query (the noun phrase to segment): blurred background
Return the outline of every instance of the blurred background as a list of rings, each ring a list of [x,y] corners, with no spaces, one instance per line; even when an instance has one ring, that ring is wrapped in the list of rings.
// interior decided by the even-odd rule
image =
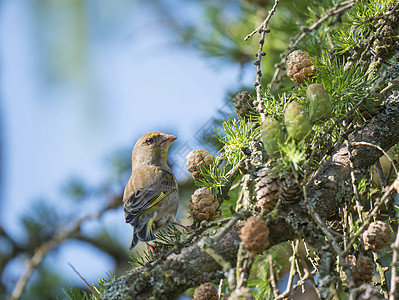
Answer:
[[[45,299],[64,298],[62,287],[84,285],[68,264],[72,264],[89,283],[106,276],[107,271],[119,276],[129,270],[131,227],[124,223],[120,197],[130,174],[130,154],[136,140],[146,132],[157,130],[177,135],[178,139],[170,149],[170,162],[180,183],[182,207],[187,206],[194,186],[185,164],[185,157],[191,150],[199,148],[217,152],[217,144],[209,140],[222,117],[234,115],[233,97],[244,88],[253,93],[252,82],[255,78],[254,55],[258,48],[258,35],[246,42],[242,39],[262,22],[274,1],[250,1],[228,0],[212,1],[180,0],[0,0],[0,161],[1,165],[0,182],[0,269],[1,273],[0,298],[13,292],[17,282],[27,280],[21,299]],[[271,25],[272,31],[264,48],[268,54],[263,61],[264,82],[270,81],[275,63],[288,44],[290,31],[298,29],[306,3],[286,1],[277,12]],[[100,211],[101,215],[86,221],[71,236],[51,247],[29,277],[25,279],[27,262],[39,247],[65,231],[72,230],[79,219]],[[180,220],[187,217],[179,210]]]

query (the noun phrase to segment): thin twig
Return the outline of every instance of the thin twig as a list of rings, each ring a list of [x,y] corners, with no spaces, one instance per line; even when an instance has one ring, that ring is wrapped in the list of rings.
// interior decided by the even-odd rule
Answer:
[[[219,284],[218,291],[218,299],[221,299],[222,295],[222,291],[224,279],[221,279]]]
[[[278,4],[279,4],[280,0],[275,0],[274,4],[272,8],[268,13],[266,18],[258,28],[244,38],[245,42],[247,40],[257,32],[261,34],[259,41],[259,46],[258,51],[256,54],[257,59],[253,62],[256,66],[256,80],[254,81],[254,85],[256,88],[256,93],[257,97],[256,102],[257,109],[261,116],[263,122],[265,118],[265,114],[263,112],[263,108],[262,103],[263,105],[261,94],[261,85],[260,80],[262,75],[261,66],[261,58],[267,54],[263,51],[263,47],[266,33],[268,33],[271,31],[267,27],[270,20],[276,9]]]
[[[313,279],[316,274],[317,274],[317,270],[314,270],[311,272],[307,269],[305,267],[304,272],[305,273],[304,275],[301,279],[297,281],[297,283],[293,286],[292,291],[293,292],[295,292],[301,285],[303,288],[307,280],[309,280]],[[316,291],[316,288],[315,289]]]
[[[355,174],[355,170],[353,162],[352,149],[351,144],[347,139],[345,142],[347,146],[348,150],[349,160],[350,169],[352,185],[353,190],[355,198],[356,208],[358,215],[360,221],[363,222],[363,218],[362,214],[363,210],[363,206],[361,205],[361,201],[358,189],[358,185],[357,180]]]
[[[272,255],[268,255],[269,266],[270,278],[270,282],[273,292],[273,293],[276,298],[279,294],[279,290],[276,283],[275,276],[274,272],[273,263]]]
[[[305,274],[304,275],[297,283],[293,288],[293,292],[300,284],[301,281],[303,286],[307,280],[311,281],[312,284],[316,292],[319,293],[316,283],[313,278],[317,273],[318,272],[317,268],[314,268],[311,272],[306,261],[301,251],[299,251],[298,256]],[[320,294],[319,297],[320,299]]]
[[[311,263],[314,269],[317,269],[318,267],[316,262],[310,255],[310,251],[308,246],[306,242],[304,240],[304,245],[306,253],[306,257]]]
[[[298,260],[300,259],[295,259],[295,262],[296,272],[299,278],[299,280],[303,278],[304,276],[305,275],[301,272],[305,272],[306,271],[302,271],[299,265],[299,264]],[[304,287],[302,287],[303,294],[305,292]]]
[[[384,296],[384,300],[388,298],[388,290],[386,278],[385,273],[388,269],[386,266],[386,268],[382,267],[380,260],[377,253],[374,250],[372,253],[376,268],[376,270],[379,275],[379,283]]]
[[[292,256],[290,257],[291,263],[290,271],[288,280],[286,288],[286,290],[281,294],[277,297],[276,296],[275,300],[286,298],[291,292],[294,278],[296,274],[295,262],[299,247],[299,240],[295,240],[295,245],[292,244],[293,252]]]
[[[399,82],[397,81],[392,81],[394,82],[389,82],[387,86],[379,92],[381,93],[379,94],[383,94],[384,93],[393,87],[394,87],[399,84]]]
[[[231,186],[230,191],[231,191],[241,186],[242,182],[242,179],[238,181],[238,182]]]
[[[68,264],[72,269],[84,283],[92,293],[97,299],[101,300],[100,296],[97,292],[85,279],[76,269],[71,263],[68,263]]]
[[[261,25],[252,32],[245,37],[244,40],[246,41],[255,34],[257,33],[255,32],[260,32],[266,28],[269,22],[271,17],[275,10],[277,6],[280,1],[281,0],[276,0],[273,7],[272,8],[269,12],[267,18],[263,21]]]
[[[343,240],[344,250],[348,249],[348,240],[349,232],[352,232],[348,229],[349,219],[348,208],[348,204],[349,203],[345,202],[345,206],[342,209],[343,227]]]

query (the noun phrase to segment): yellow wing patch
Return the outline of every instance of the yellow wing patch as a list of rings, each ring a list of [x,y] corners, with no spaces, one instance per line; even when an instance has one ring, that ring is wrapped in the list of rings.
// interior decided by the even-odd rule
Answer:
[[[166,193],[166,194],[162,192],[158,193],[158,195],[149,201],[149,207],[139,216],[139,220],[144,216],[150,214],[155,211],[158,207],[157,204],[162,200],[168,196],[172,191],[173,190],[171,190]],[[150,232],[152,229],[152,224],[154,220],[156,218],[156,214],[153,219],[151,218],[148,223],[148,227]]]

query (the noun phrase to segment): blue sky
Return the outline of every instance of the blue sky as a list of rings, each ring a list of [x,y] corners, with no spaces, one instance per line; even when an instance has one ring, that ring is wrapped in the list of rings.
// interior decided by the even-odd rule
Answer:
[[[4,0],[0,9],[0,49],[2,68],[0,92],[2,103],[3,154],[2,200],[0,217],[5,223],[5,228],[13,235],[23,238],[19,221],[20,217],[26,213],[32,202],[40,198],[59,199],[61,188],[69,177],[78,175],[93,184],[103,182],[107,174],[104,162],[105,157],[117,149],[134,146],[135,138],[144,133],[161,128],[172,128],[178,136],[181,143],[196,144],[194,134],[216,114],[216,110],[222,106],[227,90],[239,83],[239,67],[214,68],[211,62],[203,59],[196,52],[176,47],[176,40],[164,25],[163,20],[151,12],[150,7],[138,1],[121,1],[118,5],[111,1],[87,2],[85,11],[86,29],[81,40],[84,44],[83,65],[74,62],[74,56],[80,49],[69,48],[68,40],[72,35],[80,32],[78,27],[70,28],[69,18],[74,12],[55,6],[44,12],[41,18],[33,12],[36,1],[14,0]],[[77,278],[66,264],[71,261],[90,283],[111,269],[109,260],[90,248],[68,242],[51,261],[56,259],[57,263],[70,278]],[[124,223],[121,212],[114,212],[100,221],[112,225],[114,230],[128,244],[132,230]],[[176,2],[176,15],[183,13],[188,17],[198,17],[192,3]],[[59,17],[45,15],[60,11]],[[20,272],[14,270],[15,277]]]

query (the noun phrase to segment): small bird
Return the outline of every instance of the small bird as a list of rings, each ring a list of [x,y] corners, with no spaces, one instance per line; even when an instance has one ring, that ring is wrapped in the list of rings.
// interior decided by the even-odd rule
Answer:
[[[170,145],[177,137],[174,135],[165,134],[160,132],[150,132],[143,135],[136,143],[132,152],[132,174],[125,188],[123,198],[123,206],[125,219],[133,228],[133,238],[129,250],[133,249],[140,241],[146,242],[155,240],[155,233],[165,226],[175,217],[178,207],[179,194],[177,182],[175,177],[167,163],[167,152]]]

